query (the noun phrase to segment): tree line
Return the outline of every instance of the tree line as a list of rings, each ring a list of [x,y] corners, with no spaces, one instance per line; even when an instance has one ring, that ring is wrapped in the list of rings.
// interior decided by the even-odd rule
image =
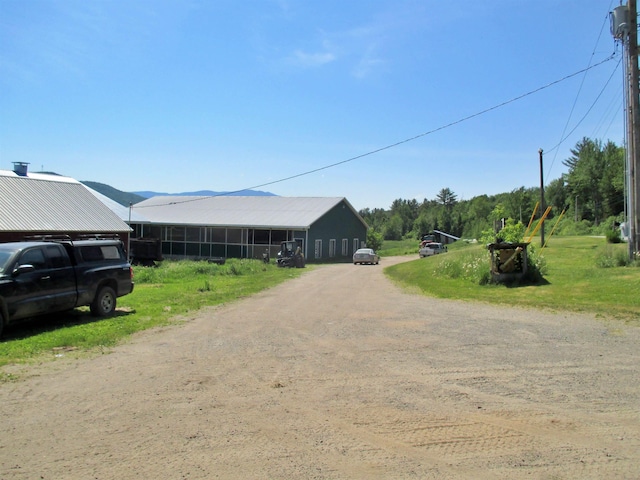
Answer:
[[[489,229],[493,229],[495,220],[510,219],[527,225],[540,199],[540,187],[525,188],[521,187],[508,192],[495,195],[481,195],[468,200],[459,201],[456,194],[449,188],[441,188],[435,199],[419,202],[414,199],[395,199],[388,210],[376,208],[359,210],[360,214],[375,234],[386,240],[399,240],[405,238],[418,238],[422,234],[438,230],[462,238],[479,238]],[[625,180],[625,149],[610,141],[604,142],[584,137],[571,151],[571,156],[562,162],[569,171],[548,183],[544,188],[545,205],[553,207],[547,221],[564,213],[558,234],[574,234],[601,233],[603,228],[613,228],[614,224],[623,221],[625,202],[624,198]],[[540,216],[541,208],[536,216]]]

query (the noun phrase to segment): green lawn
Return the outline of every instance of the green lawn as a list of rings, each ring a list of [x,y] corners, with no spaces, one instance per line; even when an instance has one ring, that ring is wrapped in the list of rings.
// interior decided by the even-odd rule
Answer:
[[[416,239],[405,239],[401,240],[385,240],[382,245],[382,248],[377,252],[382,256],[397,256],[418,254],[420,241]]]
[[[539,242],[533,246],[543,260],[544,281],[536,285],[510,286],[492,284],[480,286],[477,280],[479,271],[489,272],[489,254],[484,246],[462,244],[451,246],[446,254],[420,259],[414,261],[396,265],[385,270],[388,276],[401,285],[416,287],[426,295],[444,298],[479,301],[500,304],[549,309],[559,311],[590,312],[600,316],[623,319],[640,325],[640,268],[633,266],[604,268],[598,265],[615,263],[616,258],[626,257],[627,244],[608,245],[603,237],[552,237],[545,248],[540,251]]]

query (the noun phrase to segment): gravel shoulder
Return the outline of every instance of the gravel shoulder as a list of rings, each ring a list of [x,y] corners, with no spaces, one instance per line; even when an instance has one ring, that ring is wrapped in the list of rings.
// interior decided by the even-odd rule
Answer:
[[[584,315],[560,314],[430,298],[408,293],[391,283],[383,274],[383,267],[406,259],[384,258],[379,266],[329,265],[311,269],[298,278],[237,302],[201,310],[179,325],[142,333],[107,354],[85,359],[64,359],[32,368],[25,380],[0,385],[0,477],[4,479],[268,479],[281,478],[512,479],[529,478],[636,479],[640,470],[640,329]]]

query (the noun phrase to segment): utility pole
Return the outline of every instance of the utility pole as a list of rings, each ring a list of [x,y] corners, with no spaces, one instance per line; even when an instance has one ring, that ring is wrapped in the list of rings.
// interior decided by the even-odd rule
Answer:
[[[541,147],[539,150],[540,178],[540,214],[541,224],[540,228],[541,242],[541,248],[544,247],[545,241],[544,236],[544,223],[543,216],[546,209],[544,198],[544,191],[543,168],[543,150]]]
[[[640,251],[640,180],[636,177],[640,171],[640,117],[637,22],[637,0],[628,0],[628,5],[616,7],[611,16],[611,25],[613,37],[622,42],[625,59],[624,83],[626,104],[627,142],[627,180],[626,178],[629,234],[629,258],[632,259]]]
[[[632,154],[630,158],[632,167],[630,170],[630,191],[633,204],[633,217],[630,217],[631,229],[633,236],[630,240],[632,247],[631,255],[640,251],[640,182],[637,175],[640,171],[640,119],[638,57],[637,16],[637,7],[636,0],[629,0],[628,4],[629,10],[629,33],[628,38],[629,46],[628,50],[629,64],[629,79],[630,83],[629,92],[629,107],[631,114],[631,126],[632,136],[629,140]]]

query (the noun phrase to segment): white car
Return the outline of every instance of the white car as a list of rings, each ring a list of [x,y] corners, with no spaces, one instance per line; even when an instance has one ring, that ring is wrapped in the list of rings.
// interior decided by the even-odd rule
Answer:
[[[363,248],[357,250],[353,255],[353,264],[378,264],[380,259],[379,255],[372,249],[368,248]]]
[[[438,254],[443,253],[447,251],[447,247],[441,243],[433,242],[425,244],[422,248],[419,249],[419,255],[421,258]]]

